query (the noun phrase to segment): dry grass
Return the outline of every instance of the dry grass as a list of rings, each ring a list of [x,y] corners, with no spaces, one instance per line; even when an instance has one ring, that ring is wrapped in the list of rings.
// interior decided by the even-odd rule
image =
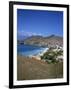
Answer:
[[[18,56],[17,59],[17,80],[27,80],[42,79],[47,79],[58,78],[62,78],[63,76],[63,62],[60,62],[55,64],[53,63],[49,64],[45,62],[39,60],[28,58],[29,57]]]

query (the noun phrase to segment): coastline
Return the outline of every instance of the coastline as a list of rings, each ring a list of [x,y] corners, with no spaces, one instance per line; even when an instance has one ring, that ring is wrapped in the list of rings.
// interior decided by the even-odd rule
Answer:
[[[43,54],[47,52],[48,48],[44,48],[46,49],[44,50],[38,54],[36,55],[28,56],[31,58],[38,59],[36,60],[41,60],[41,56],[43,56]]]
[[[40,53],[36,56],[43,56],[43,54],[47,52],[48,48],[44,48],[46,49],[44,50]]]
[[[46,47],[42,47],[38,46],[40,47],[36,46],[28,45],[22,46],[24,45],[20,45],[16,47],[19,47],[16,49],[18,49],[17,53],[18,51],[18,54],[25,56],[31,57],[35,56],[38,57],[43,56],[44,53],[48,51],[47,50],[50,48]],[[27,50],[27,51],[26,52],[26,50]]]

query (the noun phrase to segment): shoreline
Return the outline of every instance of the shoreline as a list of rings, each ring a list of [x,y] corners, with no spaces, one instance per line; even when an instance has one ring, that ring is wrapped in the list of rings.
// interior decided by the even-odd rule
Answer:
[[[43,56],[44,52],[45,54],[49,48],[44,48],[46,49],[42,51],[42,52],[38,54],[39,56]]]
[[[41,55],[42,57],[44,53],[46,53],[49,48],[44,48],[46,49],[41,52],[38,53],[40,54],[34,55],[29,56],[29,58],[40,60],[41,60]],[[28,57],[28,56],[27,55],[27,57]]]
[[[42,52],[35,56],[32,56],[32,58],[34,58],[38,60],[41,60],[41,56],[43,56],[43,54],[47,52],[48,48],[46,48],[46,49],[42,51]]]
[[[27,54],[26,51],[21,51],[23,52],[19,51],[18,50],[18,55],[29,57],[34,57],[32,56],[37,57],[43,56],[44,52],[45,54],[49,48],[47,47],[43,48],[42,46],[41,50],[39,47],[39,49],[35,49],[33,53],[33,49],[32,51],[28,50],[30,49],[28,48]],[[26,54],[25,55],[25,53],[26,53]],[[29,54],[28,55],[28,53],[29,53]]]

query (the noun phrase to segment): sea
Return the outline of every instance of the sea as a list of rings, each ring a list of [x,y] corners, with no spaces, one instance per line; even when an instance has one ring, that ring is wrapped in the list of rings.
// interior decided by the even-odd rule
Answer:
[[[31,56],[35,56],[39,55],[49,49],[46,47],[37,46],[33,45],[27,45],[19,44],[21,45],[17,45],[17,53],[18,55],[29,56],[30,57]]]

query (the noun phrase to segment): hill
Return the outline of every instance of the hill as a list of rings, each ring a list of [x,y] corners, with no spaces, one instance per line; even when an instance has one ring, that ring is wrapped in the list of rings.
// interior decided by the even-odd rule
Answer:
[[[47,37],[39,36],[32,36],[24,40],[23,43],[26,44],[35,45],[42,46],[55,47],[57,45],[62,47],[63,45],[63,37],[52,35]]]

